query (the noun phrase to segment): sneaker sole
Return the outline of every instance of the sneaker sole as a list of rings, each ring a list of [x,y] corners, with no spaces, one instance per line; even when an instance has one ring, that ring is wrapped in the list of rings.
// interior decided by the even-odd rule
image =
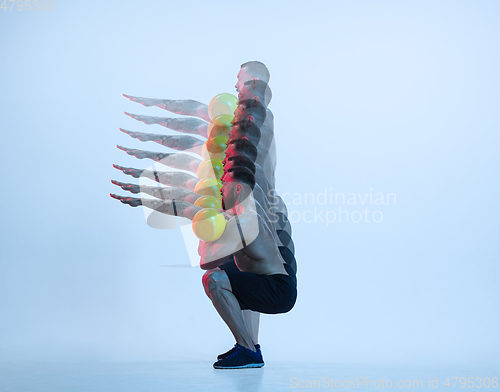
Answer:
[[[218,366],[214,365],[214,368],[217,369],[236,369],[255,368],[260,368],[264,366],[264,363],[253,363],[255,364],[251,364],[239,366],[230,367]]]

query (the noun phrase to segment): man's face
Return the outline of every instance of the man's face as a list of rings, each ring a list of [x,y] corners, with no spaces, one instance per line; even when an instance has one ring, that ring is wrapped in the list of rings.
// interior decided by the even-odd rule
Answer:
[[[253,98],[253,91],[251,87],[252,83],[243,84],[245,83],[243,82],[238,91],[238,99],[241,100],[239,101]]]
[[[234,124],[228,134],[228,142],[229,142],[236,139],[242,139],[245,135],[242,131],[240,124]],[[231,147],[234,145],[230,145]]]
[[[239,93],[244,83],[252,78],[251,74],[250,74],[248,69],[245,67],[243,68],[241,68],[237,76],[237,81],[235,87],[236,91]]]
[[[227,158],[231,156],[238,155],[240,154],[235,150],[234,144],[229,144],[225,151],[225,157],[222,162],[224,166],[227,162]]]
[[[224,174],[230,169],[235,166],[234,160],[230,160],[226,158],[224,166],[223,165]]]
[[[234,114],[233,123],[239,121],[240,118],[243,110],[244,109],[243,105],[238,105],[233,114]]]
[[[232,123],[234,123],[242,120],[249,115],[249,111],[247,106],[246,103],[244,103],[238,105],[234,112],[234,117]]]
[[[241,191],[241,187],[242,186],[238,187],[238,183],[234,177],[234,174],[231,172],[227,173],[225,172],[221,179],[222,183],[221,191],[222,201],[222,207],[224,210],[228,210],[234,207],[237,201],[239,192],[238,189]]]

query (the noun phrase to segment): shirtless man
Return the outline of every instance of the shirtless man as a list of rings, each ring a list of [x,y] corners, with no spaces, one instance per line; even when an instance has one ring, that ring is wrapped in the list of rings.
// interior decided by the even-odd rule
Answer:
[[[250,310],[255,312],[273,314],[288,312],[294,305],[297,295],[295,275],[291,267],[286,264],[277,246],[276,232],[272,224],[266,219],[266,215],[258,203],[253,204],[256,210],[249,209],[246,201],[253,185],[249,175],[245,175],[245,170],[251,174],[250,170],[239,167],[227,169],[223,177],[223,186],[221,190],[224,202],[224,208],[232,213],[242,228],[238,231],[233,229],[232,236],[222,237],[217,241],[204,243],[201,247],[201,268],[206,269],[220,265],[221,259],[219,255],[224,255],[230,252],[223,250],[226,243],[242,242],[243,248],[232,252],[238,270],[231,269],[223,270],[216,268],[206,272],[203,278],[203,284],[206,292],[218,312],[230,329],[237,343],[231,353],[214,363],[214,368],[235,368],[260,367],[264,365],[262,355],[244,321],[241,310]],[[258,221],[258,236],[249,243],[245,237],[245,226],[251,226],[252,217]]]
[[[257,184],[254,189],[255,198],[263,209],[270,224],[276,232],[277,236],[276,240],[279,251],[286,262],[296,272],[296,267],[294,243],[291,238],[291,227],[286,216],[286,207],[279,196],[273,196],[273,192],[265,173],[256,160],[259,154],[255,145],[259,145],[261,133],[255,124],[261,124],[263,119],[261,113],[260,117],[248,107],[248,101],[244,107],[239,106],[235,114],[235,123],[229,133],[229,139],[225,157],[239,156],[248,158],[255,163],[253,168]],[[162,172],[142,171],[135,169],[125,168],[115,165],[116,168],[136,178],[140,176],[147,177],[165,185],[185,188],[192,192],[199,180],[194,176],[186,174]],[[195,172],[201,160],[183,153],[165,154],[118,147],[126,152],[139,158],[148,158],[179,169],[189,170]],[[186,135],[176,136],[173,140],[171,136],[136,133],[133,136],[145,141],[151,140],[170,147],[182,149],[185,144],[181,141]],[[259,313],[248,310],[243,310],[243,316],[256,348],[260,350],[258,339],[260,317]],[[142,191],[162,199],[168,199],[171,193],[167,190],[162,198],[162,191],[150,186]],[[193,203],[197,196],[191,192],[182,195],[177,191],[178,198]],[[238,270],[232,256],[228,256],[228,260],[222,269],[226,270]],[[115,181],[113,183],[136,194],[138,189],[131,184],[120,183]],[[248,114],[252,114],[255,122],[249,125],[243,125]],[[235,351],[235,347],[217,357],[221,360]],[[226,158],[222,163],[228,162]]]
[[[203,285],[207,295],[220,315],[231,331],[237,343],[230,354],[214,363],[214,368],[227,369],[262,367],[264,363],[261,353],[255,346],[252,337],[245,324],[241,310],[246,309],[258,312],[272,314],[285,313],[292,309],[295,303],[297,294],[295,275],[293,271],[284,261],[277,246],[276,233],[259,204],[254,201],[252,190],[256,182],[252,172],[247,167],[232,167],[226,171],[222,179],[223,185],[221,191],[227,221],[226,228],[221,238],[213,242],[200,242],[201,268],[209,270],[203,275]],[[143,205],[165,214],[182,216],[191,219],[201,208],[184,201],[163,201],[124,197],[112,194],[110,195],[125,204],[133,206]],[[238,271],[230,270],[224,271],[216,267],[226,260],[228,255],[233,255]]]
[[[245,119],[248,111],[252,111],[255,122],[261,131],[261,140],[256,144],[258,153],[256,161],[257,181],[260,192],[256,188],[256,194],[261,205],[268,213],[271,223],[275,223],[279,250],[288,263],[296,270],[293,241],[291,239],[291,227],[288,221],[286,207],[283,201],[275,192],[274,172],[276,163],[276,153],[272,112],[266,108],[265,116],[262,115],[262,111],[255,107],[263,104],[267,107],[270,101],[272,95],[268,85],[269,73],[264,64],[257,62],[249,62],[242,65],[237,77],[236,88],[240,102],[235,113],[235,121]],[[124,96],[145,106],[156,106],[178,114],[193,116],[209,121],[208,105],[192,100],[168,100]],[[133,115],[126,113],[134,118],[148,124],[159,124],[180,132],[189,133],[207,137],[207,122],[193,118],[170,118]],[[204,143],[200,139],[186,135],[157,135],[121,130],[142,141],[151,140],[168,147],[182,151],[187,149],[201,155],[201,148]],[[149,158],[180,169],[195,172],[201,160],[191,157],[183,157],[178,154],[162,154],[119,147],[126,152],[139,158]],[[197,181],[195,177],[182,176],[182,181],[164,173],[144,171],[144,175],[157,181],[167,185],[183,186],[192,191]],[[243,311],[244,316],[256,344],[258,339],[259,314],[249,311]],[[159,191],[151,187],[146,192],[162,199],[168,198],[168,192]],[[137,188],[133,184],[115,183],[115,184],[133,192]],[[114,166],[135,177],[139,170]],[[197,196],[191,192],[181,196],[183,200],[194,200]],[[221,358],[235,351],[231,350],[219,356]],[[234,261],[231,267],[236,268]],[[181,182],[186,181],[184,186]]]

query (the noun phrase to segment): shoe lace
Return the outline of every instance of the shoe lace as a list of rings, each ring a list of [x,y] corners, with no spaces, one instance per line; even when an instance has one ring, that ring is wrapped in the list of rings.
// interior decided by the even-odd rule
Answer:
[[[228,355],[227,358],[231,358],[237,355],[238,355],[239,352],[243,351],[243,348],[238,346],[236,346],[234,351],[233,353]]]

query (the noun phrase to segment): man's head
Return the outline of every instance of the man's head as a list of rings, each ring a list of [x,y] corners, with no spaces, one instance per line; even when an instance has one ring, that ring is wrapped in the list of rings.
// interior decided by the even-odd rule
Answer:
[[[266,108],[261,104],[259,100],[253,99],[240,100],[234,114],[234,122],[245,120],[249,123],[254,123],[258,127],[262,126],[266,118]]]
[[[255,185],[255,177],[251,170],[246,167],[237,166],[229,169],[225,172],[221,179],[222,183],[221,193],[222,197],[222,207],[224,210],[228,210],[241,203],[250,195]]]
[[[248,157],[241,155],[234,155],[236,156],[231,156],[226,159],[225,161],[224,168],[224,172],[226,172],[230,169],[234,167],[239,167],[237,166],[245,167],[251,170],[253,174],[255,174],[256,168],[255,164]]]
[[[255,162],[257,155],[257,149],[254,144],[253,144],[247,139],[236,139],[228,142],[225,152],[225,157],[222,164],[224,164],[228,157],[238,155],[242,155],[247,157],[253,162]]]
[[[250,141],[254,146],[258,145],[261,137],[261,132],[259,128],[255,124],[251,123],[250,124],[244,120],[237,122],[233,123],[231,130],[229,131],[228,138],[229,136],[228,142],[239,139],[246,139]]]
[[[270,75],[269,71],[265,65],[261,62],[257,61],[251,61],[245,63],[241,65],[240,70],[237,76],[237,82],[235,87],[238,92],[241,84],[251,79],[255,79],[263,81],[267,84],[269,81]]]
[[[266,107],[268,106],[271,100],[272,96],[272,92],[267,83],[256,79],[252,79],[243,83],[240,87],[238,91],[238,98],[240,101],[248,99],[252,99],[257,100]]]

